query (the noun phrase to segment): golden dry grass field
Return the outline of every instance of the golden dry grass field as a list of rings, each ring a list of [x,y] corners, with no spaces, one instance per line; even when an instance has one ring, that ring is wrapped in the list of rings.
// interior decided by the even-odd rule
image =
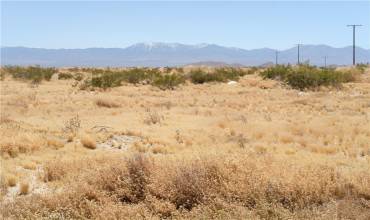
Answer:
[[[321,89],[317,91],[302,91],[291,89],[274,80],[265,80],[256,74],[245,75],[235,84],[222,83],[184,84],[173,90],[162,90],[150,85],[136,85],[129,84],[105,90],[80,90],[73,79],[62,80],[54,78],[35,85],[8,77],[1,81],[1,138],[0,142],[1,160],[1,213],[5,219],[255,219],[370,219],[370,72],[369,68],[354,82],[346,83],[339,89]]]

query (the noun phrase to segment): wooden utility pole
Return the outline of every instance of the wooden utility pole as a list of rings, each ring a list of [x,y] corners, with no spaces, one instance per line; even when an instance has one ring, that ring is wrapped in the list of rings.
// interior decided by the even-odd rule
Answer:
[[[356,65],[356,61],[355,58],[356,60],[355,52],[356,48],[355,50],[355,33],[356,27],[361,26],[363,25],[355,24],[351,24],[353,25],[347,25],[347,27],[352,27],[353,31],[353,65]]]

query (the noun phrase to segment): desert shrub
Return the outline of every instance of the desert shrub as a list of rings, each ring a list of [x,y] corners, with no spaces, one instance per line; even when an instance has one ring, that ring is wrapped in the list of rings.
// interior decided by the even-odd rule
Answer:
[[[85,79],[79,86],[79,89],[82,90],[86,90],[91,89],[92,85],[92,79],[90,78]]]
[[[80,81],[83,79],[83,74],[81,73],[76,73],[73,77],[75,80]]]
[[[302,90],[307,89],[313,89],[322,86],[332,86],[337,87],[341,85],[341,83],[349,82],[354,80],[353,75],[349,72],[344,72],[336,71],[333,69],[319,69],[314,67],[308,66],[301,66],[296,69],[292,73],[287,75],[286,82],[293,88]]]
[[[158,68],[148,69],[150,68],[134,68],[129,70],[115,71],[98,69],[92,70],[93,75],[91,79],[87,79],[80,85],[80,89],[84,89],[97,87],[105,89],[120,86],[122,82],[126,82],[132,84],[140,84],[138,83],[146,84],[150,84],[158,87],[162,89],[173,89],[180,84],[185,82],[185,78],[179,74],[161,74]]]
[[[356,67],[357,70],[361,72],[359,73],[364,73],[366,69],[368,66],[367,64],[359,63],[361,64],[357,64]]]
[[[66,176],[68,171],[68,163],[65,162],[60,160],[54,160],[46,162],[43,167],[42,180],[45,182],[50,182],[60,180]]]
[[[245,75],[249,72],[243,70],[239,68],[218,68],[211,72],[208,73],[200,69],[190,71],[189,77],[191,81],[192,82],[196,84],[202,84],[208,82],[226,82],[229,80],[233,80],[237,81],[240,77]]]
[[[196,69],[198,70],[192,70],[189,75],[189,77],[192,83],[199,84],[201,84],[212,81],[216,81],[215,80],[211,74],[204,71],[200,69]]]
[[[337,71],[331,68],[327,68],[321,69],[313,66],[305,65],[301,65],[297,67],[286,66],[282,65],[277,65],[277,66],[269,68],[260,74],[264,78],[279,80],[284,82],[290,86],[295,89],[303,90],[308,89],[314,89],[321,86],[329,86],[338,87],[343,83],[350,82],[355,80],[355,73],[348,71]]]
[[[79,88],[82,90],[87,90],[89,89],[94,90],[94,88],[101,88],[105,90],[109,88],[120,86],[122,80],[118,78],[119,77],[115,74],[103,74],[105,75],[93,76],[92,78],[88,78],[83,81],[80,85]]]
[[[194,161],[189,164],[185,164],[178,167],[177,171],[171,180],[171,187],[173,188],[174,192],[170,200],[175,204],[176,208],[185,209],[190,210],[197,205],[203,203],[207,198],[205,197],[212,197],[212,189],[220,189],[221,179],[221,174],[219,169],[213,162],[207,161]]]
[[[279,80],[285,80],[287,76],[292,70],[291,66],[287,65],[289,66],[281,65],[276,65],[278,66],[271,67],[261,73],[260,75],[264,78]]]
[[[167,89],[173,89],[179,85],[185,82],[185,79],[183,75],[177,74],[167,74],[163,75],[158,75],[154,80],[152,84],[153,85],[160,88],[164,90]]]
[[[163,115],[160,114],[156,111],[152,111],[151,109],[147,109],[146,111],[147,113],[146,117],[144,119],[144,123],[148,125],[157,124],[161,124],[162,120],[164,119]]]
[[[153,84],[153,83],[157,78],[161,77],[162,73],[160,72],[159,68],[155,68],[151,69],[147,69],[146,72],[146,76],[144,82],[144,83],[149,84]]]
[[[0,70],[0,80],[3,81],[5,79],[6,75],[6,73],[3,69],[2,67]]]
[[[146,70],[143,68],[136,68],[132,69],[125,71],[121,73],[123,77],[122,80],[123,80],[129,83],[136,84],[140,83],[141,82],[146,79]]]
[[[43,80],[45,80],[49,81],[54,73],[58,71],[54,68],[45,68],[38,66],[30,66],[26,67],[16,66],[6,66],[4,67],[3,67],[6,72],[10,74],[13,78],[17,79],[26,80],[30,80],[35,83],[39,83]]]
[[[97,76],[95,75],[92,77],[91,82],[91,86],[106,89],[108,88],[120,86],[122,81],[122,74],[118,72],[107,72]]]
[[[150,166],[151,166],[150,162],[147,157],[143,156],[143,154],[137,154],[132,157],[128,159],[126,166],[127,166],[129,179],[130,192],[128,197],[126,198],[121,198],[121,202],[123,200],[128,200],[128,201],[136,203],[144,200],[146,196],[147,186],[149,182],[150,174]]]
[[[252,67],[246,71],[245,75],[250,75],[255,73],[260,69],[257,67]]]
[[[65,135],[69,137],[70,136],[76,136],[79,131],[81,127],[81,121],[78,115],[75,116],[66,121],[64,126],[62,130]]]
[[[59,74],[58,78],[64,80],[68,79],[72,79],[73,77],[74,76],[70,73],[59,73]]]

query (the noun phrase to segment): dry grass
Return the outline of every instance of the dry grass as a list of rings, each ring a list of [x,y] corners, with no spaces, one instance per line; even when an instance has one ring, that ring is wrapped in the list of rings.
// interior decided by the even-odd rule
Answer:
[[[47,142],[48,146],[56,149],[63,148],[65,144],[64,143],[64,142],[55,138],[51,138],[47,139]]]
[[[16,186],[17,182],[17,178],[14,176],[10,176],[8,177],[7,178],[7,184],[9,187],[13,187]]]
[[[247,75],[241,78],[238,84],[230,85],[220,83],[195,85],[188,84],[169,91],[158,90],[148,85],[126,85],[103,91],[81,91],[68,80],[45,81],[37,87],[28,87],[25,83],[6,78],[2,81],[1,94],[0,147],[2,166],[2,204],[1,211],[5,219],[144,219],[323,219],[370,219],[370,185],[370,129],[369,125],[370,73],[367,69],[355,83],[345,83],[340,90],[333,89],[303,92],[285,88],[276,81],[264,80],[256,75]],[[14,198],[9,195],[14,190],[21,190],[21,183],[28,183],[27,196],[17,194]],[[109,103],[101,108],[96,97],[122,104],[114,110]],[[96,145],[108,141],[114,146],[122,145],[122,149],[101,145]],[[123,141],[113,140],[113,136],[123,136]],[[37,94],[34,99],[27,98],[30,94]],[[8,181],[8,177],[14,177],[12,185]],[[88,70],[78,69],[86,74]]]
[[[22,165],[23,168],[26,169],[31,170],[35,170],[36,168],[36,164],[32,162],[24,162]]]
[[[29,193],[30,187],[28,183],[21,183],[19,187],[19,191],[20,195],[27,195]]]
[[[9,209],[5,205],[5,216],[19,217],[31,210],[38,210],[34,217],[40,217],[38,213],[49,213],[53,210],[62,215],[74,218],[82,214],[82,218],[100,218],[102,213],[114,212],[112,214],[121,216],[122,212],[132,213],[137,211],[149,214],[151,213],[163,217],[174,217],[180,215],[195,215],[208,213],[210,218],[220,210],[227,210],[232,207],[249,212],[249,217],[268,218],[291,218],[293,213],[307,217],[320,213],[318,208],[337,200],[348,199],[355,201],[370,198],[370,192],[363,180],[370,180],[369,176],[365,173],[359,173],[358,178],[350,180],[338,174],[334,167],[324,165],[316,166],[307,165],[301,166],[294,166],[281,160],[267,156],[257,160],[254,154],[245,154],[211,155],[204,153],[202,158],[188,157],[179,161],[178,156],[163,158],[148,157],[141,154],[135,154],[124,159],[105,159],[105,163],[88,160],[91,170],[84,173],[74,173],[74,177],[70,182],[66,182],[66,189],[63,194],[53,194],[35,203],[31,203],[38,196],[32,196],[26,200],[18,199],[15,204],[16,209]],[[243,212],[230,212],[231,218],[242,218]],[[80,163],[87,163],[83,159]]]
[[[81,143],[85,148],[92,149],[96,149],[97,145],[95,139],[93,138],[89,135],[83,135],[81,139]]]
[[[95,99],[95,104],[100,107],[112,108],[116,108],[120,107],[120,104],[112,100],[105,98],[100,98],[96,100]]]

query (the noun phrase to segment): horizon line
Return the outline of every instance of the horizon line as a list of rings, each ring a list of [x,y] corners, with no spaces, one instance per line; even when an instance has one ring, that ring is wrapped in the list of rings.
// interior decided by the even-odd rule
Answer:
[[[270,50],[281,51],[288,50],[294,48],[296,48],[296,46],[292,45],[293,46],[285,49],[277,49],[266,47],[264,47],[249,49],[239,47],[231,46],[225,46],[213,43],[207,43],[187,44],[175,42],[138,42],[125,47],[96,47],[74,48],[47,48],[43,47],[21,46],[5,46],[1,45],[0,48],[22,48],[35,49],[56,50],[76,50],[97,49],[126,49],[132,46],[139,44],[149,44],[153,43],[168,44],[177,44],[187,46],[200,46],[198,45],[217,46],[231,49],[252,50],[268,49]],[[340,49],[350,47],[352,47],[352,45],[337,47],[326,44],[299,44],[302,46],[325,46],[330,47],[336,49]],[[368,48],[360,46],[356,46],[356,48],[362,48],[360,49],[370,50],[370,48]]]

